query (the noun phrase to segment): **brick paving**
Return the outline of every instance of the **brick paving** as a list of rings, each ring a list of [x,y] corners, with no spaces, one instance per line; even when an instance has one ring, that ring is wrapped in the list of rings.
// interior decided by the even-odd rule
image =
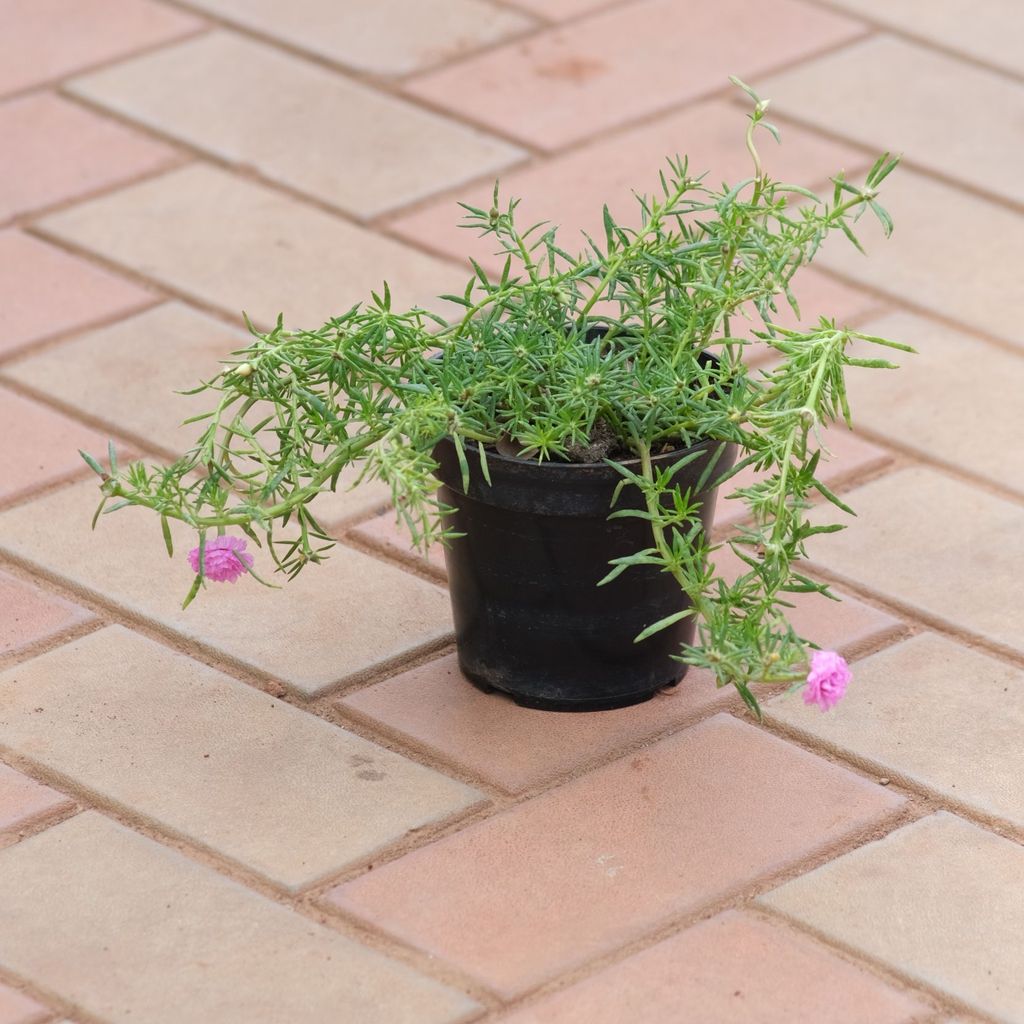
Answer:
[[[909,3],[880,0],[406,0],[0,0],[0,125],[10,158],[0,165],[0,946],[0,1024],[458,1024],[677,1024],[1019,1024],[1024,1021],[1022,515],[1024,185],[1020,185],[1024,18],[1018,1]],[[898,375],[851,382],[857,433],[837,437],[828,478],[861,514],[847,532],[810,546],[808,573],[835,582],[846,603],[795,602],[800,628],[855,660],[855,684],[837,712],[823,717],[784,695],[769,698],[763,727],[700,672],[645,706],[586,717],[528,711],[469,687],[455,666],[443,562],[404,551],[379,485],[321,499],[320,516],[341,542],[328,563],[274,594],[243,582],[179,611],[189,569],[166,559],[151,518],[126,512],[89,535],[96,485],[73,453],[80,446],[173,459],[192,438],[177,422],[196,410],[172,392],[207,375],[242,336],[240,314],[310,326],[364,297],[386,275],[404,304],[458,288],[464,254],[494,265],[489,249],[455,230],[457,198],[485,201],[496,174],[530,214],[589,229],[605,200],[619,213],[667,154],[684,151],[715,180],[746,174],[741,105],[725,80],[733,72],[772,97],[786,148],[764,151],[771,172],[813,187],[839,166],[856,175],[884,147],[905,151],[907,163],[885,185],[898,230],[885,246],[866,228],[871,260],[832,244],[798,292],[808,319],[823,311],[921,350]],[[736,525],[724,504],[719,532]]]

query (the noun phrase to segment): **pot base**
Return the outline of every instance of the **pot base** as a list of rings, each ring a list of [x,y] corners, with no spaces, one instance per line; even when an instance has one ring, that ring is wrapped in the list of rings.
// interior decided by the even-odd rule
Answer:
[[[462,672],[474,687],[486,693],[503,693],[521,707],[538,710],[577,713],[615,710],[643,703],[651,699],[658,693],[676,686],[682,679],[688,666],[683,666],[678,675],[652,688],[630,693],[572,699],[561,697],[549,697],[538,694],[513,690],[495,685],[460,666]]]

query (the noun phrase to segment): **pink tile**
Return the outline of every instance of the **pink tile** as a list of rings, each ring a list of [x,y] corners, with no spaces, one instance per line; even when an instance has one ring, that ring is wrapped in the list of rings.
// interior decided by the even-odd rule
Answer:
[[[4,466],[0,480],[0,501],[11,500],[61,478],[86,469],[78,450],[87,450],[96,457],[104,456],[107,450],[107,438],[59,413],[0,387],[0,465]]]
[[[97,321],[143,308],[155,302],[155,296],[128,282],[19,231],[9,230],[0,232],[0,347],[0,357],[52,334],[86,326]]]
[[[452,66],[414,78],[407,88],[412,94],[494,127],[550,152],[604,130],[728,86],[729,73],[750,80],[779,65],[858,36],[864,28],[851,19],[792,0],[720,0],[713,4],[695,4],[686,0],[641,0],[485,53]]]
[[[895,811],[903,798],[751,726],[723,714],[372,871],[331,891],[330,901],[434,956],[450,961],[506,996],[514,995],[629,942],[670,920],[787,866]]]
[[[0,24],[4,29],[0,36],[0,95],[29,87],[114,58],[182,36],[199,28],[203,22],[154,0],[0,0]]]
[[[521,197],[516,219],[524,228],[543,219],[559,226],[559,242],[572,252],[585,245],[581,230],[603,239],[602,205],[606,204],[621,223],[639,226],[639,208],[632,191],[650,194],[660,188],[658,176],[669,156],[688,155],[694,174],[706,171],[712,187],[723,181],[740,181],[750,175],[751,161],[744,142],[747,111],[722,99],[701,103],[610,138],[603,138],[561,156],[543,158],[522,170],[501,175],[501,194],[507,199]],[[391,222],[391,227],[401,235],[459,260],[471,256],[490,270],[500,269],[505,259],[496,256],[493,238],[479,238],[474,232],[458,226],[463,214],[456,199],[487,210],[493,201],[491,184],[434,201]],[[807,187],[816,186],[841,169],[864,161],[857,151],[797,127],[780,123],[783,141],[779,147],[768,137],[764,158],[768,173]]]
[[[819,476],[826,486],[833,487],[840,481],[864,474],[885,465],[892,457],[887,451],[857,437],[843,425],[837,425],[825,436],[825,443],[833,457],[826,462],[824,455],[819,466]],[[762,476],[747,467],[729,481],[720,491],[715,514],[715,530],[734,525],[747,518],[747,505],[742,499],[725,497],[740,488],[749,486]]]
[[[125,181],[136,176],[171,164],[177,158],[171,148],[51,94],[42,94],[8,101],[0,105],[0,137],[4,138],[6,158],[0,166],[0,221]]]
[[[345,706],[482,777],[509,793],[521,792],[608,755],[626,745],[649,739],[734,699],[732,687],[718,691],[708,673],[692,668],[681,683],[646,703],[629,708],[598,713],[553,713],[522,708],[498,694],[484,694],[461,675],[454,653],[359,691],[340,702]]]
[[[446,576],[444,551],[441,545],[433,545],[425,559],[411,544],[408,533],[397,524],[394,512],[389,510],[361,523],[350,532],[353,536],[393,556],[404,560],[413,565],[420,566],[441,576]]]
[[[25,776],[0,762],[0,833],[13,831],[26,825],[32,821],[57,810],[71,805],[71,801],[62,794]],[[0,1014],[0,1024],[4,1020]]]
[[[616,0],[511,0],[515,6],[527,12],[552,21],[561,21],[613,5]]]
[[[0,606],[5,610],[0,620],[0,655],[13,652],[89,620],[92,616],[86,610],[8,574],[0,571]]]
[[[778,310],[773,322],[787,329],[807,328],[815,326],[821,316],[836,320],[838,326],[854,326],[882,310],[884,303],[872,295],[838,281],[811,267],[804,267],[791,284],[800,309],[799,318],[783,296],[777,300]],[[752,324],[752,329],[763,330],[758,318]],[[766,357],[771,357],[771,350],[764,346]],[[845,244],[845,239],[837,239],[835,244]]]
[[[903,623],[889,614],[844,593],[841,589],[832,588],[840,601],[833,601],[816,594],[788,594],[785,599],[794,606],[786,613],[797,634],[825,649],[836,650],[848,658],[855,657],[884,638],[895,636],[903,627]],[[728,548],[723,548],[713,556],[717,568],[729,580],[735,579],[747,566]]]
[[[636,1016],[638,992],[643,994],[642,1024],[859,1024],[908,1024],[931,1009],[910,995],[894,989],[802,934],[742,912],[728,911],[680,933],[524,1009],[499,1018],[505,1024],[620,1024]]]
[[[20,992],[0,982],[0,1024],[39,1024],[43,1021],[48,1021],[52,1018],[50,1012],[46,1007]]]

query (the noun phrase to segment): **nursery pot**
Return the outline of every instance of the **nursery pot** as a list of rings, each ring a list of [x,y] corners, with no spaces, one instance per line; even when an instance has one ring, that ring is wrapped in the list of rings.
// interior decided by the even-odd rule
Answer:
[[[454,444],[446,438],[436,447],[441,502],[456,509],[446,516],[446,528],[461,534],[445,551],[460,668],[480,689],[505,691],[521,706],[553,710],[579,711],[613,709],[645,701],[682,678],[687,667],[671,657],[694,638],[695,624],[690,616],[637,644],[633,640],[648,626],[690,605],[675,579],[655,566],[632,566],[602,588],[596,584],[610,572],[609,561],[653,546],[649,522],[636,517],[608,519],[621,474],[606,464],[540,463],[487,451],[490,485],[484,478],[474,444],[466,443],[470,485],[464,490],[462,472]],[[711,455],[722,446],[713,474],[716,478],[735,462],[735,445],[707,440],[695,446]],[[695,487],[708,461],[697,457],[673,477],[682,490]],[[625,485],[614,508],[643,508],[643,498],[636,485]],[[711,529],[716,494],[710,489],[701,496],[703,529]],[[687,452],[676,449],[653,457],[655,467],[670,467]],[[622,463],[640,473],[638,459]]]

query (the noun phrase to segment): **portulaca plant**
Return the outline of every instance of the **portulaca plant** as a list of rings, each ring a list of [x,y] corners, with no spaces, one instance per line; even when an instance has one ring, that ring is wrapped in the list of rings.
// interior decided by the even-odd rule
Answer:
[[[790,282],[834,232],[859,247],[853,223],[868,210],[889,234],[893,224],[876,196],[899,158],[882,154],[859,186],[837,174],[827,199],[767,175],[757,145],[761,131],[780,137],[764,115],[769,104],[739,82],[754,103],[745,137],[753,173],[734,185],[717,188],[678,158],[668,161],[656,195],[638,197],[638,227],[619,223],[604,208],[602,237],[584,237],[582,252],[566,248],[553,225],[519,225],[516,200],[502,202],[496,185],[490,209],[465,206],[465,225],[492,239],[505,260],[500,274],[489,275],[479,264],[463,290],[443,298],[461,309],[454,319],[424,308],[396,309],[388,288],[313,329],[250,330],[254,339],[199,389],[215,399],[193,450],[170,466],[102,466],[85,456],[102,479],[100,512],[141,505],[157,513],[171,555],[170,519],[193,527],[199,542],[188,556],[196,575],[186,605],[208,581],[259,575],[245,538],[266,551],[278,571],[289,577],[324,558],[331,540],[316,519],[316,496],[336,489],[342,469],[358,466],[360,480],[379,479],[390,485],[398,518],[420,548],[448,541],[436,492],[434,446],[445,436],[453,440],[466,474],[471,457],[487,472],[487,452],[498,450],[529,460],[610,461],[643,492],[650,545],[610,565],[608,580],[638,564],[656,565],[676,579],[691,608],[644,630],[646,636],[690,613],[699,619],[696,641],[679,652],[681,661],[711,670],[720,685],[733,684],[756,714],[755,682],[804,686],[804,700],[828,709],[841,697],[851,674],[842,658],[798,636],[785,617],[788,594],[830,591],[797,567],[807,539],[841,526],[809,524],[806,513],[816,498],[851,511],[820,479],[824,428],[840,419],[850,423],[844,374],[894,365],[850,353],[853,341],[909,351],[906,346],[848,329],[827,318],[796,331],[777,324],[780,302],[799,312]],[[736,444],[741,454],[731,471],[704,479],[720,487],[746,466],[758,471],[757,480],[730,495],[746,504],[750,520],[727,542],[746,569],[731,581],[715,570],[718,547],[700,534],[699,501],[673,484],[673,472],[652,468],[652,454],[709,438]],[[776,359],[767,370],[752,369],[746,358],[754,344],[770,347]]]

